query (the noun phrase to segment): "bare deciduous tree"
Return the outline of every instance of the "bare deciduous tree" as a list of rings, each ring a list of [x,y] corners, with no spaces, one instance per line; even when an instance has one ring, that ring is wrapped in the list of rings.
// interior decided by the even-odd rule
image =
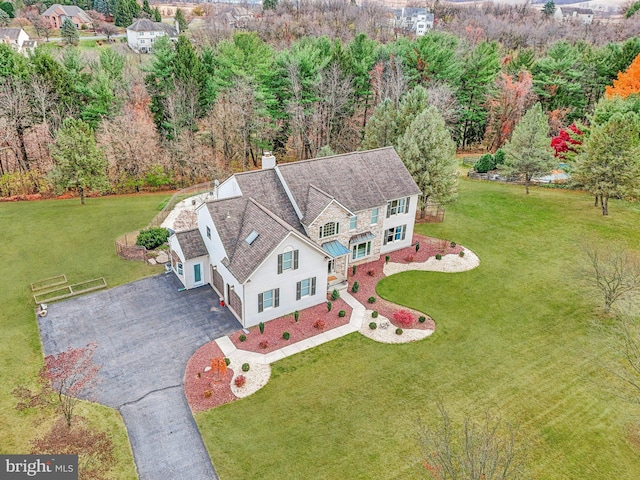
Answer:
[[[601,296],[605,312],[610,312],[615,303],[622,299],[632,297],[640,291],[640,256],[634,252],[615,246],[607,248],[590,245],[586,245],[584,250],[588,258],[588,266],[584,278],[593,291]]]
[[[519,443],[519,430],[517,426],[506,423],[486,412],[480,421],[466,415],[461,428],[456,428],[443,404],[438,404],[439,418],[429,425],[421,425],[419,431],[419,440],[423,455],[423,465],[428,476],[435,480],[514,480],[523,477],[527,451],[526,443]]]

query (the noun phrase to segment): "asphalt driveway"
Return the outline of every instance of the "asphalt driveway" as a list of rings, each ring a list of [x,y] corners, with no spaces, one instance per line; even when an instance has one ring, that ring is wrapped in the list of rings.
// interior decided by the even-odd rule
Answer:
[[[111,289],[51,304],[46,317],[38,319],[45,355],[63,351],[69,346],[79,347],[94,341],[98,344],[94,357],[95,362],[101,366],[95,401],[120,410],[127,427],[140,479],[167,480],[182,478],[210,480],[217,477],[184,395],[183,376],[188,359],[202,345],[242,327],[226,308],[219,307],[218,297],[209,286],[180,292],[181,284],[173,274],[162,274]]]

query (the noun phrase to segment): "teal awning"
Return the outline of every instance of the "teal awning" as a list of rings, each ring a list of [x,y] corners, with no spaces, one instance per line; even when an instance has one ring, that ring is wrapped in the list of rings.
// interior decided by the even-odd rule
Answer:
[[[350,253],[350,250],[344,246],[337,240],[335,240],[322,244],[322,248],[330,255],[334,258],[336,258]]]
[[[352,244],[357,244],[365,242],[373,239],[377,237],[369,231],[364,233],[358,234],[352,237],[351,238],[349,243]]]

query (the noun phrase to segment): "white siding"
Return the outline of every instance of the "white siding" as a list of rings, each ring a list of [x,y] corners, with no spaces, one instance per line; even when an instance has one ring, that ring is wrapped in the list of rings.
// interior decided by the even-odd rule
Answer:
[[[220,199],[236,197],[242,195],[240,188],[234,176],[232,176],[221,184],[219,185],[218,190],[217,198]]]
[[[382,234],[384,239],[387,229],[403,225],[407,225],[405,237],[405,241],[399,241],[382,245],[380,252],[382,254],[410,246],[412,242],[413,233],[418,200],[418,195],[410,196],[409,212],[404,214],[394,215],[386,219],[386,204],[380,215],[383,220],[383,229]]]
[[[327,261],[324,255],[293,235],[289,235],[268,257],[245,284],[243,304],[245,309],[245,328],[288,314],[322,303],[326,302],[327,270]],[[298,269],[284,270],[281,274],[277,274],[277,255],[285,252],[288,247],[299,251]],[[258,295],[268,290],[279,288],[279,307],[266,309],[262,312],[258,312]],[[303,297],[296,301],[296,284],[300,281],[316,276],[316,290],[315,295]]]

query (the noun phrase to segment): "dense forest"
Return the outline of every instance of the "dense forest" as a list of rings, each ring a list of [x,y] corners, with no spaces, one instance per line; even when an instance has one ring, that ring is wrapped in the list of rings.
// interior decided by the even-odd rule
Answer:
[[[588,25],[556,21],[529,6],[487,6],[482,9],[447,6],[436,8],[436,28],[418,39],[391,28],[385,8],[373,3],[354,4],[341,1],[296,2],[282,0],[272,9],[258,12],[240,31],[220,26],[205,8],[200,28],[190,28],[173,44],[165,38],[156,42],[153,55],[139,56],[117,44],[85,49],[69,46],[59,51],[40,47],[29,57],[14,52],[8,45],[0,44],[0,197],[57,193],[71,182],[63,167],[64,149],[83,149],[96,167],[96,178],[105,170],[105,181],[87,182],[85,188],[111,192],[127,192],[149,187],[176,186],[224,177],[233,171],[256,168],[263,150],[273,150],[279,161],[289,161],[394,143],[384,140],[371,140],[387,114],[398,110],[406,94],[419,85],[426,90],[426,102],[438,110],[459,150],[494,151],[508,141],[515,125],[530,106],[538,102],[549,119],[549,136],[556,136],[574,121],[586,126],[605,90],[640,52],[640,22],[636,18]]]

